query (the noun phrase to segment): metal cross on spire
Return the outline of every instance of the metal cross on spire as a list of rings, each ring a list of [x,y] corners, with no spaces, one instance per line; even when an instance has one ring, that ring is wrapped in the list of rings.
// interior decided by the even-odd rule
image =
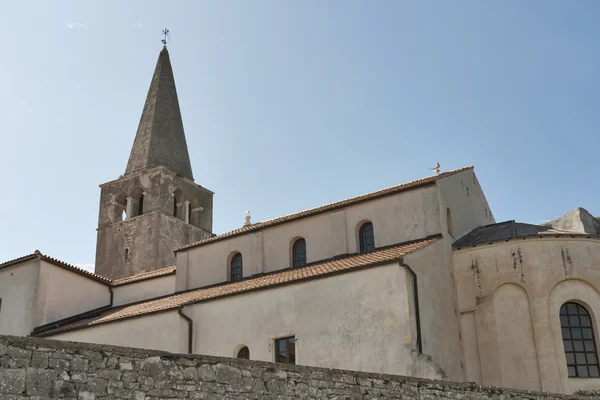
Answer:
[[[164,37],[161,41],[162,42],[165,47],[167,43],[167,38],[170,38],[169,31],[170,30],[166,29],[167,28],[163,29],[162,33]]]

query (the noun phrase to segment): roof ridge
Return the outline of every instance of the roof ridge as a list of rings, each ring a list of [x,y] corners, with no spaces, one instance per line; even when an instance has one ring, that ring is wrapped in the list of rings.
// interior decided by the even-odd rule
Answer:
[[[103,283],[109,283],[112,281],[110,279],[105,277],[68,263],[56,258],[50,256],[43,253],[36,249],[35,252],[15,259],[10,260],[0,264],[0,269],[19,264],[23,262],[29,261],[37,258],[48,262],[54,265],[80,274],[88,277],[93,280],[100,281]]]
[[[145,272],[127,277],[112,280],[111,282],[113,286],[117,286],[126,284],[140,281],[153,278],[168,275],[176,271],[176,266],[170,266],[151,271]]]
[[[430,184],[434,183],[438,180],[474,168],[474,164],[464,167],[448,171],[438,174],[406,182],[364,194],[348,198],[323,205],[262,221],[201,240],[181,247],[175,250],[175,252],[191,248],[230,237],[259,230],[271,226],[318,214],[327,211],[347,206],[383,196],[394,194],[401,191],[416,188],[423,184]]]

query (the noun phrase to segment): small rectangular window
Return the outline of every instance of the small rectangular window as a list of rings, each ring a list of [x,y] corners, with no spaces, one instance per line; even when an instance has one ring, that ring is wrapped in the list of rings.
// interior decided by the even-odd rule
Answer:
[[[276,357],[275,361],[281,363],[295,364],[295,337],[286,337],[286,338],[275,339],[275,345]]]

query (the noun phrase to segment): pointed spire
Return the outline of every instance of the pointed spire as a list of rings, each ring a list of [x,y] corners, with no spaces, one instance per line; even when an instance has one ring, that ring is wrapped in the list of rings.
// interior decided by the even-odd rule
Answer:
[[[159,56],[144,107],[125,173],[127,175],[139,170],[161,166],[165,167],[185,177],[193,179],[192,171],[186,141],[169,54],[165,45]]]

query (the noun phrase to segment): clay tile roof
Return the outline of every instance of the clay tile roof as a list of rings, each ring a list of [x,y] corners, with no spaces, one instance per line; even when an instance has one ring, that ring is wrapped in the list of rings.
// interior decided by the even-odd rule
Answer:
[[[132,276],[114,280],[112,282],[112,286],[119,286],[151,279],[169,275],[172,275],[176,273],[176,266],[172,266],[164,268]]]
[[[398,260],[405,255],[413,253],[439,240],[441,236],[437,235],[380,249],[366,254],[355,254],[340,258],[314,263],[301,268],[283,270],[242,280],[184,292],[101,311],[93,316],[82,314],[82,319],[50,330],[34,332],[35,336],[49,336],[68,331],[80,329],[125,319],[177,308],[186,305],[223,297],[264,289],[306,280],[325,277],[333,274],[346,272],[362,268],[373,267]]]
[[[512,220],[479,227],[468,233],[454,242],[452,246],[456,249],[467,247],[472,247],[481,244],[488,244],[501,241],[508,241],[514,239],[519,239],[535,237],[561,236],[574,237],[592,237],[589,234],[562,229],[554,228],[550,226],[544,226],[517,222]]]
[[[174,251],[176,252],[247,233],[257,231],[268,227],[273,226],[326,212],[382,197],[394,194],[411,189],[429,185],[440,179],[468,170],[473,169],[473,165],[449,171],[436,175],[434,175],[373,192],[310,209],[265,221],[260,222],[202,240],[182,247]]]
[[[93,280],[107,285],[110,284],[111,280],[105,277],[67,263],[52,257],[43,254],[37,250],[34,253],[5,262],[0,264],[0,269],[5,268],[38,258],[59,267]]]

